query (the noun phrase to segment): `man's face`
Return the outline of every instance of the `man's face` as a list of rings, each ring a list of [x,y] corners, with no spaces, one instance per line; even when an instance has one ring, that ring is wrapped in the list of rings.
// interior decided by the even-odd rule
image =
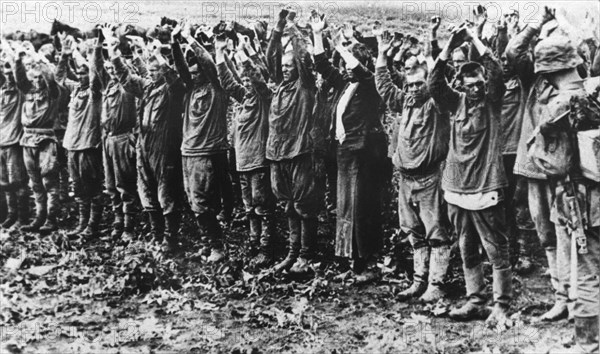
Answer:
[[[32,69],[33,65],[33,59],[29,56],[24,56],[22,60],[23,65],[26,70],[26,71],[30,71]]]
[[[427,93],[427,82],[425,72],[422,70],[418,70],[406,76],[406,92],[417,100],[421,100],[426,97]]]
[[[3,69],[3,73],[6,78],[8,82],[12,84],[15,83],[13,72],[10,67],[4,66]]]
[[[293,59],[293,55],[289,54],[287,54],[283,56],[282,61],[282,70],[283,80],[286,81],[291,81],[295,80],[298,76],[298,75],[295,63]]]
[[[500,59],[502,64],[503,72],[505,78],[509,78],[513,76],[515,74],[514,72],[514,68],[511,63],[512,62],[508,61],[506,54],[503,54]]]
[[[160,66],[158,63],[154,62],[152,62],[148,67],[148,73],[150,78],[153,82],[157,82],[159,80],[160,76]]]
[[[242,84],[247,91],[252,91],[253,89],[253,87],[250,78],[246,76],[244,76],[240,79],[242,80]]]
[[[467,97],[471,100],[477,101],[483,99],[485,95],[485,79],[480,72],[477,76],[473,77],[467,77],[463,78],[463,84]]]
[[[105,62],[104,67],[111,80],[118,80],[114,66],[109,62]]]
[[[45,87],[45,82],[43,78],[42,74],[40,70],[36,68],[32,68],[32,69],[28,71],[28,77],[31,82],[33,86],[34,90],[43,90]]]
[[[463,64],[467,61],[465,56],[462,51],[463,50],[455,50],[452,54],[452,59],[453,65],[456,71],[458,72],[458,71]]]
[[[76,73],[81,86],[86,87],[89,85],[89,71],[87,67],[83,66],[79,68],[78,69]]]

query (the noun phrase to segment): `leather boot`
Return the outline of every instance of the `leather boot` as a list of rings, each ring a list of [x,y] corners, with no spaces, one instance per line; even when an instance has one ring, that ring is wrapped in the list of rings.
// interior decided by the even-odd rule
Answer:
[[[511,267],[504,269],[493,269],[493,296],[495,304],[491,313],[486,320],[486,325],[494,327],[499,326],[507,326],[509,304],[512,299],[512,269]]]
[[[316,240],[318,224],[318,218],[301,218],[301,244],[299,257],[289,270],[290,273],[299,274],[306,274],[310,269],[310,260],[312,257],[314,249],[314,244]]]
[[[12,227],[13,229],[17,229],[24,225],[27,225],[29,222],[30,211],[29,204],[29,193],[24,187],[17,192],[18,204],[18,219],[16,223]]]
[[[111,236],[112,240],[116,240],[120,238],[123,232],[124,224],[124,216],[122,211],[119,207],[118,209],[113,209],[114,215],[114,220],[112,225],[112,229]]]
[[[2,222],[1,227],[5,229],[10,228],[13,224],[17,222],[18,218],[18,202],[16,194],[14,191],[6,191],[4,194],[6,195],[7,209],[7,214],[6,219]]]
[[[215,217],[210,217],[208,221],[208,229],[211,251],[207,261],[211,263],[216,263],[222,261],[225,257],[223,246],[223,235],[220,223]]]
[[[260,268],[268,266],[273,262],[273,254],[271,245],[272,231],[273,227],[272,222],[272,215],[262,216],[261,224],[262,232],[261,230],[260,245],[260,250],[257,256],[253,260],[254,266]]]
[[[256,214],[252,212],[247,214],[247,219],[248,217],[250,231],[249,236],[249,255],[253,257],[256,255],[259,248],[259,235],[261,232],[261,222],[260,218]]]
[[[288,253],[285,259],[273,267],[273,271],[277,273],[290,269],[297,259],[300,251],[301,243],[300,239],[301,237],[301,221],[299,217],[288,217],[289,235],[289,240]]]
[[[150,224],[150,230],[146,237],[149,242],[157,243],[161,243],[164,235],[165,226],[165,221],[163,215],[161,211],[152,211],[148,212]]]
[[[102,217],[103,207],[99,197],[97,197],[92,199],[90,206],[90,215],[89,219],[88,224],[84,231],[79,234],[83,237],[92,237],[98,234],[99,226]]]
[[[546,250],[545,251],[548,263],[548,270],[550,274],[551,280],[551,284],[554,290],[556,291],[558,290],[558,286],[557,261],[557,252],[556,248],[546,248]]]
[[[39,203],[36,199],[36,214],[34,220],[30,224],[24,225],[20,228],[21,231],[26,232],[35,232],[39,231],[39,229],[44,223],[46,219],[47,214],[46,207],[45,203]]]
[[[561,299],[557,299],[552,308],[548,311],[539,317],[539,321],[558,321],[568,317],[569,313],[566,300]]]
[[[179,212],[175,211],[164,216],[165,220],[166,228],[161,248],[163,252],[167,253],[172,252],[176,250],[178,246],[178,236],[181,220],[181,215]]]
[[[451,249],[449,245],[445,245],[438,247],[432,247],[431,249],[428,284],[427,289],[419,299],[421,302],[430,303],[436,302],[443,297],[445,294],[441,287],[443,285],[448,268],[450,257]]]
[[[134,231],[134,214],[130,213],[126,213],[125,215],[124,213],[124,221],[123,232],[121,235],[121,240],[126,243],[132,242],[135,238]]]
[[[413,264],[414,268],[413,281],[412,285],[397,295],[398,300],[404,301],[410,298],[421,296],[426,291],[427,285],[427,279],[429,271],[430,257],[430,247],[421,247],[413,250]]]
[[[49,233],[57,230],[58,229],[57,222],[57,216],[55,212],[51,212],[49,211],[46,218],[44,225],[43,225],[39,228],[39,232],[42,233]]]
[[[576,316],[574,319],[575,325],[575,340],[577,347],[581,348],[584,353],[598,353],[600,348],[599,347],[599,322],[597,314],[596,316],[590,317],[580,317]]]
[[[89,202],[78,200],[78,223],[74,229],[66,235],[70,237],[77,236],[84,231],[87,226],[90,215],[90,206]]]
[[[472,268],[463,267],[465,281],[468,300],[462,307],[453,310],[449,312],[449,317],[454,320],[463,321],[486,319],[490,314],[490,309],[485,304],[485,299],[483,295],[485,288],[482,263]]]

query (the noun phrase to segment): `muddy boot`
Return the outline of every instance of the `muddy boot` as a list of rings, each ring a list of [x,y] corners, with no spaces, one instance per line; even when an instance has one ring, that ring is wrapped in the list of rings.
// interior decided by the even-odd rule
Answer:
[[[300,250],[301,244],[300,240],[301,236],[301,222],[300,218],[296,217],[288,217],[289,233],[289,240],[288,253],[285,259],[273,267],[273,271],[277,273],[281,272],[285,270],[289,270],[296,261],[298,257]]]
[[[430,263],[428,283],[427,289],[419,299],[421,302],[430,303],[436,302],[443,297],[445,294],[441,287],[443,284],[447,272],[450,259],[451,250],[449,245],[444,245],[443,246],[431,248]]]
[[[581,353],[598,353],[600,348],[599,345],[599,324],[598,315],[591,317],[579,317],[577,315],[574,319],[575,325],[575,342],[576,344],[575,349],[580,350]]]
[[[289,270],[290,273],[299,274],[304,274],[309,272],[310,268],[310,263],[309,261],[312,257],[317,234],[318,220],[317,218],[301,218],[301,244],[299,257]]]
[[[58,230],[57,221],[57,216],[55,213],[51,213],[49,212],[46,218],[44,225],[43,225],[39,228],[39,232],[42,233],[49,233]]]
[[[99,229],[99,225],[102,217],[103,207],[99,197],[97,197],[92,199],[90,206],[90,215],[87,227],[80,234],[80,236],[87,238],[93,237],[97,235]]]
[[[119,207],[119,209],[113,209],[114,215],[114,220],[112,225],[111,240],[115,240],[119,239],[122,235],[124,226],[124,216],[122,211]]]
[[[124,214],[124,218],[123,233],[121,234],[121,238],[122,242],[127,243],[131,242],[135,239],[134,230],[134,214],[129,213],[125,213],[127,214]]]
[[[18,192],[18,219],[16,223],[10,229],[20,229],[23,225],[27,225],[29,222],[30,211],[29,204],[29,196],[26,190],[24,189]]]
[[[557,299],[555,303],[551,309],[539,317],[539,321],[558,321],[568,317],[569,313],[566,301],[561,299]]]
[[[491,311],[485,304],[485,299],[483,295],[485,288],[483,272],[483,265],[481,264],[471,268],[463,267],[466,289],[468,300],[462,307],[455,309],[449,312],[449,317],[454,320],[463,321],[487,319]]]
[[[266,267],[271,265],[273,261],[271,242],[273,225],[272,227],[272,216],[268,215],[269,216],[263,216],[261,221],[261,225],[260,250],[257,256],[253,259],[253,263],[255,267],[261,268]]]
[[[491,312],[486,319],[485,323],[488,327],[495,328],[499,327],[502,328],[506,328],[510,327],[509,322],[508,312],[509,306],[505,304],[496,303],[493,308]]]
[[[558,286],[557,261],[557,252],[556,248],[547,248],[545,251],[548,263],[548,270],[550,274],[552,288],[556,291],[558,290]]]
[[[175,211],[164,216],[165,220],[166,228],[161,248],[163,252],[168,253],[175,251],[178,247],[178,236],[181,220],[181,215],[179,212]]]
[[[148,242],[159,244],[162,243],[165,227],[164,225],[165,221],[163,215],[161,211],[151,211],[148,212],[150,224],[150,229],[149,233],[145,236]]]
[[[417,297],[423,294],[427,288],[427,279],[429,271],[430,255],[430,251],[429,247],[421,247],[413,250],[413,263],[414,267],[413,282],[411,286],[398,294],[397,299],[401,301],[404,301],[410,298]]]
[[[259,248],[259,235],[261,231],[261,221],[259,217],[254,213],[248,213],[247,216],[249,223],[250,232],[249,235],[249,255],[252,257],[256,256]]]
[[[36,214],[34,220],[30,224],[24,225],[20,228],[21,231],[26,232],[35,232],[39,231],[39,229],[44,223],[46,219],[47,212],[45,203],[40,203],[36,201]]]
[[[9,191],[5,193],[6,197],[7,207],[7,214],[6,219],[2,222],[1,227],[5,229],[9,228],[18,221],[18,202],[16,194],[14,191]]]
[[[68,233],[67,232],[67,236],[72,237],[77,236],[84,231],[87,226],[90,215],[90,203],[82,201],[78,201],[78,223],[74,229]]]
[[[376,257],[371,257],[369,261],[364,262],[364,266],[362,270],[356,275],[355,280],[355,285],[360,285],[360,286],[369,284],[379,280],[381,276],[381,272],[377,266]]]

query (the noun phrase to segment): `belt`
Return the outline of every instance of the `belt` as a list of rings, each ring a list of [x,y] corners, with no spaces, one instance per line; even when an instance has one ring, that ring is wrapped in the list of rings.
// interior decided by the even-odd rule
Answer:
[[[50,128],[29,128],[25,127],[23,128],[25,133],[40,134],[52,136],[54,136],[56,135],[54,129]]]
[[[105,135],[108,137],[113,138],[119,138],[124,136],[128,136],[128,135],[133,133],[133,130],[129,130],[119,134],[115,134],[114,132],[109,132]]]

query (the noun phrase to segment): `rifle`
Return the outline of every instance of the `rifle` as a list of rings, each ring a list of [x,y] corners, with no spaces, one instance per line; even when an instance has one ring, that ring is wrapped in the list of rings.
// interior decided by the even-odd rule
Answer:
[[[587,220],[582,212],[577,196],[578,192],[575,185],[569,176],[567,176],[566,181],[567,182],[565,190],[565,201],[569,209],[570,218],[568,221],[568,225],[574,239],[578,247],[578,254],[588,254],[587,243],[587,239],[584,230],[587,224]]]

